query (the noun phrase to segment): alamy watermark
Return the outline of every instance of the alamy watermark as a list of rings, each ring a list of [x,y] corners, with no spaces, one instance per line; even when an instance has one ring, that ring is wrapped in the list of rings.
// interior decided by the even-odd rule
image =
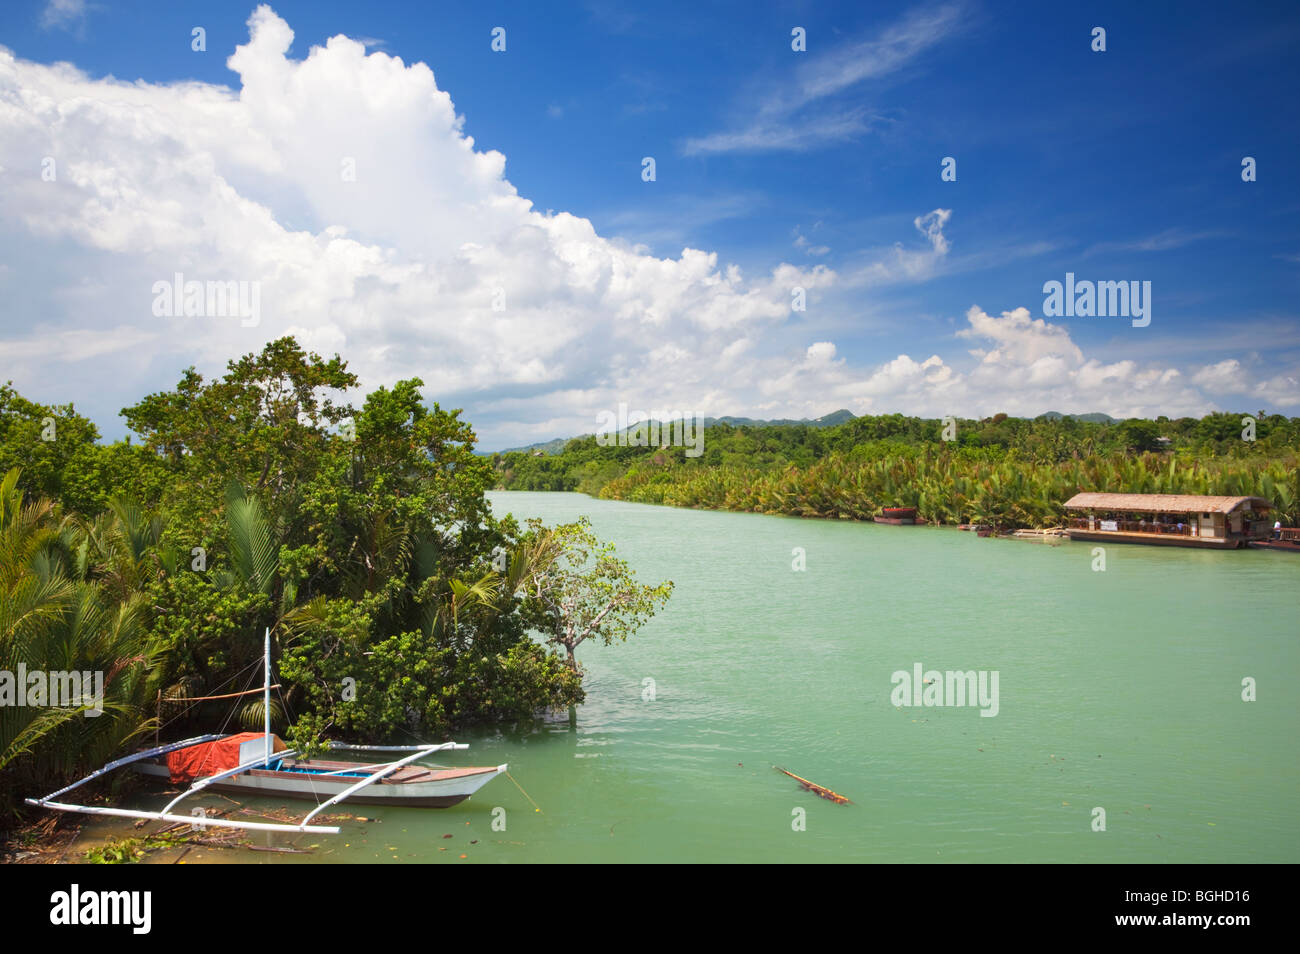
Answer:
[[[73,883],[67,891],[56,891],[50,895],[51,908],[49,918],[51,924],[57,926],[93,925],[98,926],[112,925],[129,926],[135,935],[150,934],[151,926],[152,895],[150,890],[82,890],[78,883]]]
[[[902,670],[894,672],[891,677],[894,688],[891,694],[891,704],[900,707],[924,706],[929,707],[980,707],[980,717],[995,717],[999,710],[999,671],[924,671],[920,662],[914,664],[912,672]]]
[[[260,323],[260,281],[211,281],[185,280],[183,273],[176,272],[172,281],[160,280],[152,285],[153,300],[152,313],[156,317],[238,318],[242,327],[257,327]]]
[[[1044,317],[1129,317],[1133,327],[1147,327],[1151,320],[1151,281],[1076,281],[1073,272],[1067,272],[1064,283],[1053,280],[1044,283],[1042,290],[1046,296],[1043,306]]]
[[[700,414],[675,410],[629,411],[626,403],[620,402],[617,413],[606,411],[598,412],[596,442],[600,447],[623,446],[656,447],[683,446],[687,457],[698,457],[704,453],[704,418]]]
[[[0,670],[0,706],[71,708],[87,707],[87,717],[95,717],[103,714],[103,695],[104,673],[100,671],[64,671],[28,670],[25,663],[19,663],[16,671]]]

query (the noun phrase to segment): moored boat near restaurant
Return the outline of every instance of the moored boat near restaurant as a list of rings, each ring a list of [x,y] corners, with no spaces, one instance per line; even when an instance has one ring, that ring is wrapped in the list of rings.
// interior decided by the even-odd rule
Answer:
[[[1293,527],[1291,528],[1275,528],[1270,537],[1264,540],[1253,540],[1248,543],[1251,548],[1265,549],[1296,553],[1300,553],[1300,528]]]
[[[1169,494],[1126,494],[1085,492],[1077,494],[1065,503],[1065,509],[1080,512],[1068,521],[1070,539],[1229,549],[1245,547],[1249,543],[1268,539],[1271,529],[1265,515],[1273,505],[1263,498],[1248,496],[1212,496]]]
[[[1049,542],[1068,536],[1068,532],[1059,526],[1045,529],[1035,529],[1021,528],[1012,532],[1011,536],[1021,539],[1027,539],[1044,542]]]
[[[917,507],[884,507],[880,514],[873,518],[874,522],[885,524],[900,525],[913,525],[917,523]]]

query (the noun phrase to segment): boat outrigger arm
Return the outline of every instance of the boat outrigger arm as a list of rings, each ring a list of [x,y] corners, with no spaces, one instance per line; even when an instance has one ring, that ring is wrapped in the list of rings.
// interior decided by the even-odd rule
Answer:
[[[39,799],[25,799],[26,804],[51,810],[164,821],[188,824],[198,827],[221,827],[265,831],[285,831],[324,834],[338,834],[339,828],[333,827],[235,821],[198,815],[191,816],[173,814],[169,811],[181,800],[219,779],[243,772],[262,763],[262,759],[200,780],[158,812],[152,812],[96,806],[89,806],[53,801],[58,797],[116,769],[135,762],[159,756],[194,745],[224,738],[220,735],[210,734],[195,737],[146,750],[115,761],[66,787]],[[290,752],[279,752],[276,757],[285,757]]]
[[[323,833],[338,833],[339,829],[319,826],[309,827],[270,823],[231,821],[224,819],[170,814],[168,810],[182,798],[214,781],[217,776],[201,780],[179,798],[173,800],[162,812],[151,812],[95,806],[87,806],[54,801],[60,796],[116,769],[135,762],[159,756],[194,745],[221,739],[222,735],[208,734],[156,747],[117,760],[66,787],[39,799],[24,799],[27,804],[51,810],[184,823],[199,827],[221,827],[254,830]],[[250,766],[241,766],[239,771],[246,771]],[[235,773],[227,772],[218,774],[222,777]]]
[[[302,824],[306,825],[313,818],[323,810],[346,799],[361,789],[383,778],[409,763],[437,751],[451,749],[467,749],[469,745],[449,742],[419,748],[410,755],[378,767],[378,770],[321,804],[304,818]]]
[[[469,745],[452,742],[429,745],[377,746],[330,742],[329,748],[413,753],[390,762],[362,767],[376,770],[348,788],[319,805],[298,824],[233,821],[221,818],[210,818],[200,814],[190,816],[173,814],[171,810],[184,799],[221,780],[261,768],[269,768],[272,762],[296,756],[294,749],[273,752],[270,716],[271,659],[270,628],[265,633],[264,658],[264,682],[265,744],[263,754],[232,768],[199,779],[157,812],[80,805],[54,801],[58,797],[118,768],[141,760],[153,758],[184,748],[224,738],[218,734],[209,734],[163,745],[116,760],[85,777],[43,798],[25,800],[27,804],[51,810],[183,823],[198,827],[220,827],[251,830],[322,834],[338,834],[341,830],[335,826],[312,826],[309,822],[323,810],[344,800],[363,788],[384,778],[409,763],[438,751],[451,749],[466,750]]]
[[[264,831],[322,834],[338,834],[341,830],[336,826],[311,825],[310,821],[323,810],[346,799],[359,790],[382,779],[407,764],[437,751],[452,749],[460,750],[467,749],[469,745],[452,742],[419,746],[356,746],[334,743],[329,747],[340,749],[377,749],[387,751],[408,751],[412,754],[388,763],[369,767],[377,769],[343,792],[322,803],[298,824],[266,823],[174,814],[171,810],[182,800],[203,790],[219,780],[261,767],[266,763],[263,756],[235,768],[201,778],[157,812],[80,805],[55,801],[60,796],[116,769],[134,762],[163,755],[176,750],[222,738],[218,735],[204,735],[150,749],[115,761],[66,787],[39,799],[25,799],[27,804],[51,810],[182,823],[200,827],[220,827]],[[274,754],[276,759],[292,757],[293,750],[280,750]]]

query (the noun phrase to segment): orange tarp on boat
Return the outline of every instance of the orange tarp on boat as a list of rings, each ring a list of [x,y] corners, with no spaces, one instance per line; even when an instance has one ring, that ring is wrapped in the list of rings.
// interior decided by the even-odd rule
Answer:
[[[240,749],[243,744],[252,741],[262,742],[263,733],[249,732],[231,735],[215,741],[197,744],[169,753],[165,756],[172,784],[177,784],[235,768],[240,764]],[[281,751],[286,747],[278,737],[272,734],[272,751]]]

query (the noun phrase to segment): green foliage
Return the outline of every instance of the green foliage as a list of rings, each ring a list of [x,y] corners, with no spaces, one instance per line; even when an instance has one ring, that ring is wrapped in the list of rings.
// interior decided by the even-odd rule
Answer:
[[[89,720],[73,709],[0,708],[0,770],[4,797],[50,790],[57,782],[107,761],[160,720],[167,737],[263,724],[261,698],[182,703],[192,697],[236,692],[261,683],[264,630],[270,630],[281,690],[273,699],[272,723],[306,753],[329,735],[364,742],[427,739],[473,724],[514,725],[583,701],[581,676],[548,627],[535,639],[539,605],[604,596],[618,604],[588,635],[625,639],[667,596],[667,583],[650,596],[620,587],[630,574],[608,546],[562,531],[559,538],[597,553],[589,578],[572,568],[543,575],[545,529],[494,518],[484,496],[495,477],[490,461],[473,453],[475,435],[458,411],[425,406],[417,378],[372,391],[357,410],[341,400],[358,383],[341,360],[307,353],[288,337],[229,364],[225,375],[209,382],[189,368],[174,389],[150,395],[122,413],[144,443],[97,444],[95,428],[68,407],[47,408],[0,387],[0,457],[32,469],[21,491],[15,470],[0,489],[0,670],[24,660],[30,669],[100,669],[108,673],[105,715]],[[499,571],[498,548],[513,555]],[[14,805],[0,804],[1,827]]]
[[[505,724],[525,722],[542,710],[560,708],[583,701],[580,679],[554,654],[525,638],[498,650],[482,645],[460,651],[418,629],[366,645],[322,633],[301,639],[286,651],[280,666],[281,675],[305,689],[305,698],[315,714],[296,723],[291,738],[295,746],[311,745],[325,735],[350,739],[402,741],[447,733],[452,727],[484,723]]]
[[[139,569],[125,566],[133,558],[129,552],[105,549],[102,540],[131,540],[133,528],[121,525],[120,513],[89,528],[60,515],[58,506],[43,498],[25,501],[18,485],[19,471],[13,468],[0,483],[0,672],[74,672],[100,674],[103,700],[83,698],[70,706],[40,705],[0,705],[0,826],[9,819],[21,794],[44,791],[53,782],[101,764],[152,725],[147,705],[154,695],[154,649],[145,624],[148,603],[142,593],[123,584]]]
[[[72,405],[43,405],[27,400],[12,389],[11,382],[0,386],[0,474],[19,466],[23,470],[25,484],[31,494],[53,500],[61,499],[68,472],[75,461],[82,460],[98,438],[98,431],[89,420],[77,414]]]
[[[1160,449],[1160,427],[1156,422],[1142,419],[1131,419],[1125,421],[1120,428],[1129,449],[1139,452],[1150,452]]]
[[[893,415],[860,417],[832,427],[715,425],[706,430],[702,457],[686,459],[682,448],[598,447],[593,436],[568,442],[563,453],[542,459],[514,453],[494,458],[499,486],[515,489],[574,489],[611,499],[682,506],[805,516],[869,519],[886,506],[917,506],[922,519],[944,523],[984,522],[1004,527],[1051,527],[1064,519],[1063,502],[1079,490],[1249,495],[1269,498],[1284,522],[1300,523],[1300,419],[1256,413],[1256,441],[1243,440],[1243,414],[1212,414],[1202,419],[1094,421],[1065,417],[1014,418],[1001,414],[982,420],[956,420],[956,441],[943,441],[944,422]],[[539,472],[555,487],[537,487]]]
[[[132,864],[140,862],[150,853],[183,845],[187,837],[179,833],[164,833],[140,837],[130,837],[108,840],[104,844],[87,850],[84,855],[86,862],[90,864]]]

